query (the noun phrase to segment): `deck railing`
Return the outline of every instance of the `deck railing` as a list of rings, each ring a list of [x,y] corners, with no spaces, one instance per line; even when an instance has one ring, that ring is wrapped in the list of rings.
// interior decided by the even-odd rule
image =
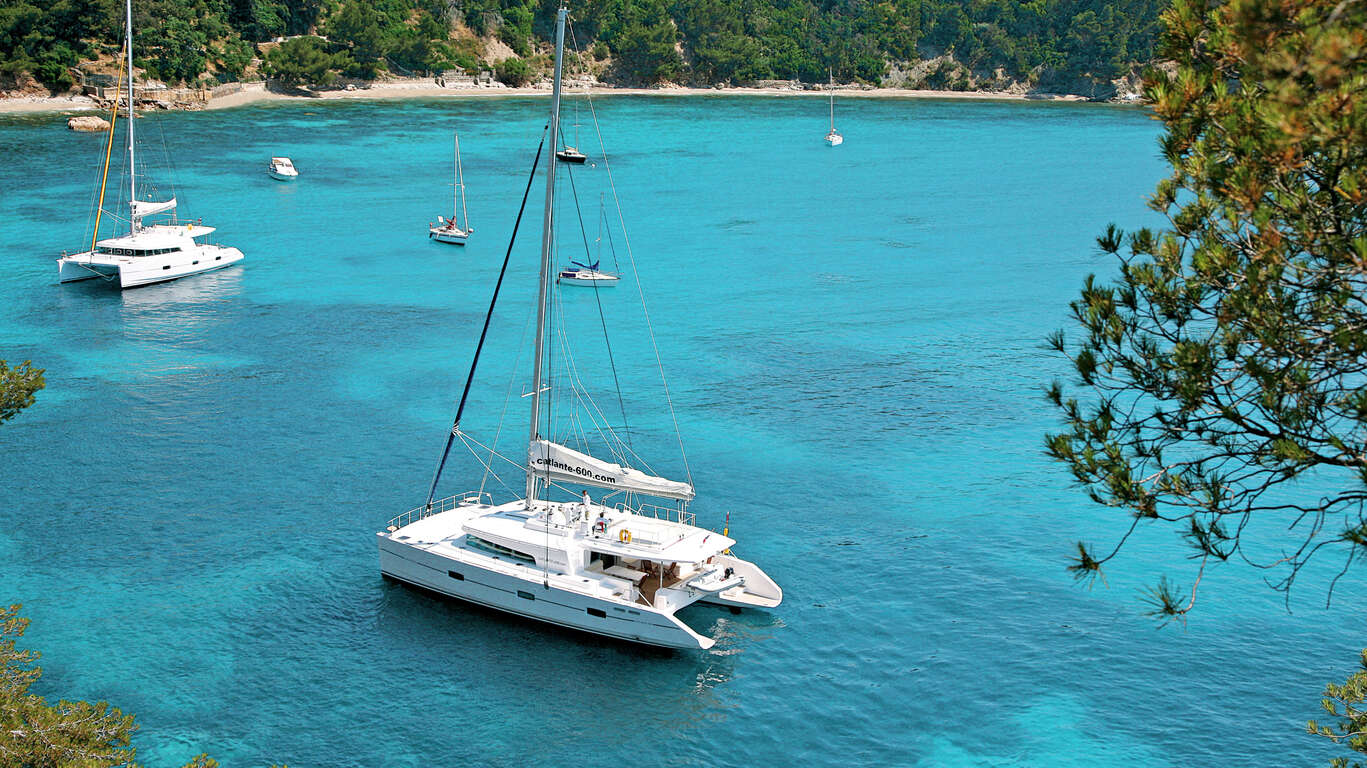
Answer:
[[[695,514],[682,507],[677,508],[651,504],[639,504],[634,508],[624,503],[618,503],[615,508],[622,511],[643,516],[677,522],[694,526]]]
[[[386,530],[393,532],[412,523],[433,515],[449,511],[463,504],[492,503],[492,497],[488,492],[469,491],[433,501],[431,505],[419,506],[391,519],[388,523]]]

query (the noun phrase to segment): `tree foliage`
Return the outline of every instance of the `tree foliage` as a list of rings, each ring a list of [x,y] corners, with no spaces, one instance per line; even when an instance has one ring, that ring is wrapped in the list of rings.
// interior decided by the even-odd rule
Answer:
[[[1344,684],[1327,684],[1321,704],[1324,710],[1335,719],[1331,725],[1322,725],[1313,720],[1308,722],[1307,729],[1310,734],[1321,736],[1361,754],[1367,754],[1367,649],[1361,652],[1361,669],[1349,677]],[[1332,768],[1364,768],[1364,763],[1355,761],[1350,765],[1348,758],[1336,758],[1331,761]]]
[[[331,54],[327,41],[315,36],[303,36],[290,39],[270,50],[265,60],[266,70],[269,75],[288,85],[311,84],[328,85],[336,80],[338,70],[348,66],[350,59],[344,54]]]
[[[17,615],[20,607],[16,604],[0,609],[0,765],[44,768],[138,766],[134,761],[136,750],[130,746],[130,737],[137,727],[133,716],[125,714],[107,703],[63,700],[53,704],[29,692],[43,671],[36,664],[40,654],[32,650],[20,650],[17,646],[30,621]],[[186,768],[214,768],[218,764],[204,754],[186,764]]]
[[[8,366],[5,361],[0,360],[0,424],[12,418],[20,411],[34,403],[36,392],[44,387],[43,369],[34,368],[29,360],[15,367]]]
[[[1166,128],[1161,147],[1173,173],[1159,184],[1149,204],[1168,220],[1165,228],[1125,234],[1113,226],[1097,240],[1104,252],[1119,255],[1119,277],[1110,283],[1090,278],[1071,309],[1081,337],[1069,345],[1060,331],[1050,343],[1070,358],[1083,398],[1067,396],[1056,382],[1049,396],[1066,418],[1067,430],[1047,437],[1047,449],[1099,503],[1129,513],[1131,533],[1146,523],[1172,528],[1186,543],[1196,564],[1195,584],[1184,590],[1164,580],[1151,592],[1156,615],[1181,618],[1193,607],[1204,568],[1234,559],[1271,572],[1273,587],[1289,592],[1300,570],[1315,556],[1332,554],[1340,575],[1367,552],[1367,142],[1367,4],[1360,0],[1232,0],[1222,4],[1179,0],[1162,16],[1167,30],[1162,50],[1177,64],[1173,74],[1149,73],[1148,91]],[[1108,554],[1099,556],[1080,543],[1074,573],[1089,577],[1122,548],[1129,534]],[[1284,531],[1275,548],[1265,550],[1250,543],[1250,529]]]
[[[892,64],[948,53],[978,75],[991,78],[995,72],[1045,88],[1081,91],[1104,83],[1151,57],[1161,0],[979,0],[734,0],[584,0],[575,3],[572,46],[612,53],[615,65],[607,75],[624,82],[735,83],[759,79],[825,80],[829,70],[839,79],[878,83]],[[321,34],[334,44],[328,53],[348,52],[347,75],[369,78],[386,69],[403,74],[478,64],[455,54],[453,23],[458,21],[474,33],[502,39],[521,58],[531,58],[551,42],[556,3],[539,0],[465,0],[459,4],[420,0],[140,0],[135,5],[139,61],[161,79],[195,81],[209,74],[221,78],[241,76],[240,48],[284,36]],[[122,9],[117,0],[0,0],[0,73],[32,72],[54,89],[71,85],[68,69],[105,46],[116,46],[122,33]]]

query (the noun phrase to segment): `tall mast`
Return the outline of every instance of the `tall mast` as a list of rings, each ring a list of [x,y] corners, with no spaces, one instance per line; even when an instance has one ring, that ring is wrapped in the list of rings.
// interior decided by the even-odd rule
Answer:
[[[468,232],[469,228],[468,221],[468,214],[466,210],[463,180],[463,170],[461,164],[458,133],[455,136],[456,176],[456,184],[459,194],[461,217],[461,222],[458,227]]]
[[[830,95],[829,93],[830,103],[830,130],[834,133],[833,106],[833,100],[834,96],[833,87],[833,70],[828,70]]]
[[[128,147],[130,190],[130,208],[135,211],[136,191],[136,176],[134,140],[134,89],[133,66],[133,28],[131,4],[132,0],[126,0],[126,32],[128,95],[129,102],[128,117]],[[131,228],[134,233],[139,229],[140,218],[134,214],[131,218]]]
[[[550,263],[553,240],[553,211],[556,158],[555,151],[547,152],[546,169],[546,192],[544,212],[539,291],[537,310],[537,331],[535,339],[535,359],[532,386],[529,443],[534,443],[539,437],[539,425],[545,331],[550,279]],[[551,149],[558,147],[558,136],[564,33],[568,9],[562,6],[558,11],[557,18],[552,104],[549,127],[549,137]],[[531,508],[536,498],[536,475],[534,468],[528,467],[526,500],[527,508]]]

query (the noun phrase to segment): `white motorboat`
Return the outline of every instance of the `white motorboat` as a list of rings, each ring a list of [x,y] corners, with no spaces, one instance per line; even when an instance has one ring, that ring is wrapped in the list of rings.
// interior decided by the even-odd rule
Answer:
[[[599,270],[599,262],[595,262],[589,266],[576,261],[572,261],[570,266],[560,270],[557,275],[557,283],[568,285],[600,287],[604,288],[616,286],[620,280],[619,275]]]
[[[139,200],[135,152],[132,57],[133,45],[131,0],[127,0],[126,5],[128,81],[127,98],[127,141],[130,212],[128,233],[101,240],[98,236],[120,95],[117,86],[93,235],[90,250],[73,254],[64,254],[58,259],[59,281],[63,283],[99,278],[112,282],[117,280],[121,288],[141,286],[222,268],[243,260],[243,253],[237,248],[197,242],[201,238],[214,232],[215,228],[202,225],[201,221],[186,221],[173,218],[178,202],[174,196],[167,200]],[[149,224],[146,219],[159,216],[163,218]]]
[[[836,129],[834,125],[834,93],[833,72],[829,72],[830,80],[830,125],[829,130],[824,139],[827,145],[833,147],[843,144],[843,136]]]
[[[291,181],[297,179],[299,174],[289,157],[272,157],[269,164],[268,171],[269,175],[276,180],[287,181]]]
[[[553,381],[548,359],[564,360],[548,347],[568,343],[575,334],[551,333],[547,316],[554,304],[551,262],[555,233],[553,222],[556,158],[544,158],[547,181],[537,305],[537,327],[530,399],[530,429],[526,452],[509,459],[462,431],[461,420],[507,264],[500,275],[461,400],[425,504],[396,517],[377,536],[382,575],[443,595],[568,628],[627,641],[669,648],[708,649],[716,642],[679,618],[680,609],[699,602],[741,609],[777,607],[783,590],[757,566],[732,553],[736,541],[728,535],[697,526],[688,506],[695,494],[691,481],[672,480],[628,465],[645,466],[608,425],[595,424],[615,460],[594,457],[580,434],[576,450],[542,433],[558,434],[552,416],[575,423],[591,413],[590,400],[580,389],[585,372],[556,369]],[[523,497],[499,503],[482,490],[435,500],[436,488],[455,439],[476,451],[488,475],[503,483],[488,464],[496,459],[511,462],[525,485]],[[566,9],[558,10],[552,108],[548,129],[551,147],[557,144]],[[593,501],[589,489],[601,489],[606,495]],[[567,322],[560,308],[557,323]]]
[[[463,173],[460,157],[459,136],[455,134],[455,171],[453,207],[457,207],[450,218],[438,216],[436,224],[429,224],[429,238],[438,242],[464,246],[473,230],[468,224],[464,194]],[[456,213],[460,213],[465,225],[458,222]]]

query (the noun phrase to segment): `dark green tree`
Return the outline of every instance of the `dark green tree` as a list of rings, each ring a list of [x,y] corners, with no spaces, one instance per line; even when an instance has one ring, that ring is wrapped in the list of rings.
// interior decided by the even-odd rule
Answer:
[[[521,87],[530,83],[532,79],[531,69],[525,60],[517,57],[511,57],[498,62],[495,66],[495,75],[499,81],[511,87]]]
[[[290,39],[270,50],[266,57],[265,68],[267,74],[289,85],[329,85],[336,81],[338,57],[328,51],[328,43],[317,36],[304,36]]]
[[[51,705],[42,697],[29,693],[30,687],[42,676],[42,669],[35,664],[41,655],[36,651],[18,649],[17,642],[28,628],[29,620],[19,616],[20,604],[0,608],[0,765],[24,768],[142,768],[135,760],[137,750],[130,746],[131,735],[137,730],[135,719],[106,703],[63,700]],[[218,762],[201,753],[182,768],[217,768]]]
[[[1164,619],[1183,617],[1193,608],[1204,569],[1233,559],[1270,572],[1272,585],[1289,593],[1300,570],[1317,555],[1333,556],[1340,575],[1367,553],[1367,187],[1367,2],[1234,0],[1213,6],[1202,0],[1177,0],[1165,14],[1164,54],[1177,63],[1175,74],[1150,73],[1148,91],[1166,128],[1161,147],[1173,173],[1159,184],[1150,205],[1168,221],[1160,230],[1141,229],[1126,237],[1113,226],[1097,240],[1104,251],[1119,256],[1119,277],[1109,283],[1090,277],[1071,310],[1081,335],[1070,343],[1060,331],[1051,345],[1069,357],[1083,396],[1068,396],[1059,382],[1048,393],[1067,421],[1065,431],[1047,437],[1047,452],[1070,469],[1095,502],[1129,515],[1129,531],[1114,548],[1100,554],[1080,542],[1073,572],[1092,577],[1137,531],[1155,526],[1172,530],[1184,540],[1194,561],[1192,586],[1181,589],[1164,579],[1152,591],[1153,610]],[[1271,546],[1252,543],[1275,536]]]
[[[35,402],[35,394],[46,385],[43,376],[44,370],[33,367],[30,360],[14,367],[8,366],[5,361],[0,360],[0,423],[7,421]]]
[[[1361,652],[1361,669],[1349,677],[1344,684],[1327,684],[1321,706],[1335,721],[1329,725],[1322,725],[1312,720],[1306,726],[1310,734],[1322,736],[1361,754],[1367,754],[1367,649]],[[1347,758],[1336,758],[1331,761],[1332,768],[1364,768],[1364,763],[1356,761],[1350,764]]]

